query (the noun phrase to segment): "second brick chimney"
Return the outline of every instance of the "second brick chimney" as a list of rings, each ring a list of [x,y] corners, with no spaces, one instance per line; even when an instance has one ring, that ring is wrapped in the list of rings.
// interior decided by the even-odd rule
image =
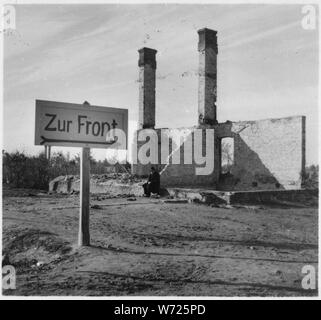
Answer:
[[[138,63],[139,69],[139,129],[146,128],[154,128],[155,124],[155,87],[156,79],[155,75],[156,71],[156,50],[145,47],[139,50],[139,59]]]
[[[198,114],[199,118],[197,122],[201,125],[206,124],[212,125],[217,123],[216,113],[217,85],[217,56],[218,52],[217,43],[217,32],[206,28],[198,30],[199,38],[198,48],[199,54],[199,77],[198,100]]]

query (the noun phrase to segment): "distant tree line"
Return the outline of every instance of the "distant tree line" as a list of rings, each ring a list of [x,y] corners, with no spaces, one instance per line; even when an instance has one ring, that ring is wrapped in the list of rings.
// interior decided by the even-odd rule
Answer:
[[[65,175],[79,175],[80,169],[80,156],[78,155],[70,159],[61,152],[54,153],[49,160],[46,157],[44,153],[34,156],[30,156],[18,151],[9,153],[2,150],[3,168],[3,183],[16,188],[29,188],[47,190],[50,181],[58,176]],[[91,157],[90,159],[91,167],[91,174],[103,174],[107,173],[108,169],[111,165],[106,159],[102,161],[98,161]],[[130,167],[127,163],[125,166],[127,171]]]
[[[18,151],[9,153],[4,151],[2,152],[3,162],[3,183],[16,188],[30,188],[47,190],[50,181],[55,178],[62,175],[79,175],[80,167],[80,159],[79,155],[75,156],[71,159],[60,152],[54,153],[49,160],[46,158],[44,153],[34,156],[30,156]],[[318,188],[319,165],[311,165],[306,168],[303,177],[303,188],[314,189]],[[91,157],[91,174],[106,174],[111,166],[107,159],[97,161]],[[225,146],[223,149],[222,155],[225,159],[226,170],[229,171],[232,161],[229,155],[229,148]],[[128,172],[130,172],[130,164],[128,163],[121,166]]]

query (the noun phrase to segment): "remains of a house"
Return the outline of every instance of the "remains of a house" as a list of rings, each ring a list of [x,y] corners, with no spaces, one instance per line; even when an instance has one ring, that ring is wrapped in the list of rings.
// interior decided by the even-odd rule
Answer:
[[[148,48],[139,49],[139,128],[136,133],[138,137],[141,130],[154,129],[158,138],[157,158],[155,163],[141,163],[138,155],[137,163],[132,165],[132,173],[142,177],[148,175],[151,166],[157,165],[161,173],[162,184],[167,187],[183,187],[187,188],[200,187],[214,190],[237,191],[262,190],[285,190],[302,189],[302,176],[305,165],[305,116],[291,116],[285,118],[235,122],[227,121],[219,124],[216,117],[220,107],[216,105],[217,95],[217,60],[218,54],[217,35],[216,31],[204,28],[198,31],[199,37],[198,47],[199,55],[198,124],[194,127],[173,129],[155,128],[155,118],[156,50]],[[196,148],[195,129],[202,130],[201,143],[204,151],[206,146],[206,129],[214,129],[214,136],[210,150],[214,163],[214,168],[210,174],[197,174],[195,159],[184,164],[184,151]],[[225,137],[233,139],[233,161],[227,173],[222,171],[222,141]],[[169,154],[168,161],[161,161],[165,157],[160,153],[165,144],[169,143]],[[139,153],[140,147],[144,145],[146,141],[138,141],[137,147],[134,151],[135,155]],[[183,137],[183,143],[176,145],[177,135]],[[175,162],[172,158],[181,159],[179,163]]]

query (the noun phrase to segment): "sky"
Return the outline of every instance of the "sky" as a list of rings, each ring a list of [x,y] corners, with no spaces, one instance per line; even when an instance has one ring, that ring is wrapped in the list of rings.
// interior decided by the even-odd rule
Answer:
[[[147,47],[157,49],[156,94],[156,126],[172,128],[197,125],[198,55],[197,47],[198,39],[197,30],[206,27],[218,31],[218,85],[217,114],[219,122],[245,120],[253,120],[303,115],[307,117],[306,144],[307,164],[318,164],[318,30],[306,30],[302,28],[302,5],[189,5],[185,4],[85,5],[16,5],[16,29],[4,36],[4,75],[3,148],[7,151],[17,150],[32,154],[43,152],[43,147],[34,145],[35,111],[35,100],[39,99],[78,103],[89,102],[94,105],[129,109],[129,135],[135,130],[138,117],[138,48]],[[80,153],[78,148],[56,148],[52,151],[63,150],[72,154]],[[103,150],[94,150],[94,156],[99,159],[104,156]]]

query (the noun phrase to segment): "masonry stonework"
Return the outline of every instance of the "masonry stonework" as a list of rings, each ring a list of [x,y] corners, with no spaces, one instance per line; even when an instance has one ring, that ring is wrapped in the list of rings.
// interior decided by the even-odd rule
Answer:
[[[154,128],[155,124],[155,101],[156,63],[156,50],[145,47],[139,50],[139,59],[138,63],[139,69],[139,128]]]
[[[230,137],[234,138],[234,162],[231,168],[228,176],[220,175],[219,185],[219,189],[224,190],[259,190],[282,189],[297,189],[301,188],[302,180],[302,175],[305,165],[305,116],[292,117],[277,119],[270,119],[255,121],[244,121],[217,125],[216,130],[219,138]]]
[[[200,125],[204,124],[208,124],[212,125],[217,122],[216,117],[216,113],[217,77],[217,55],[218,51],[217,46],[217,32],[206,28],[205,28],[198,31],[199,37],[198,49],[199,53],[199,77],[198,100],[198,120]]]
[[[299,116],[266,120],[217,123],[216,115],[217,40],[217,31],[202,28],[199,32],[199,42],[198,46],[199,54],[198,125],[194,127],[170,129],[156,128],[157,142],[155,146],[158,155],[149,163],[133,163],[131,172],[143,178],[149,174],[151,166],[156,166],[161,174],[161,182],[164,187],[204,187],[209,189],[218,190],[240,191],[244,190],[279,190],[300,189],[302,185],[302,176],[305,166],[305,116]],[[136,134],[140,133],[143,128],[155,128],[155,88],[156,50],[144,48],[139,50],[140,60],[139,129]],[[211,150],[214,160],[214,167],[211,173],[206,175],[197,175],[195,170],[201,166],[196,163],[193,155],[196,146],[195,135],[195,129],[202,129],[201,143],[203,152],[205,152],[206,140],[205,133],[207,128],[214,130],[214,139],[212,143]],[[222,173],[222,159],[221,140],[227,137],[234,138],[233,163],[228,173]],[[148,140],[139,141],[133,150],[135,156]],[[162,152],[163,147],[169,143],[169,157]],[[192,161],[186,161],[186,152],[191,156]],[[184,138],[179,144],[178,135]]]

